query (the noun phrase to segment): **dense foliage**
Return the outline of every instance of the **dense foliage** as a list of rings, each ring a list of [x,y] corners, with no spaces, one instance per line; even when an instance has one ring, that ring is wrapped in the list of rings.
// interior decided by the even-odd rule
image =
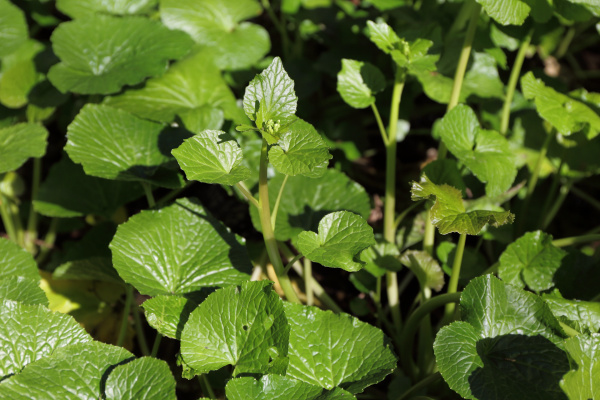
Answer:
[[[0,0],[0,213],[3,231],[0,241],[0,399],[291,399],[302,400],[365,399],[600,399],[600,201],[600,5],[592,0],[59,0]]]

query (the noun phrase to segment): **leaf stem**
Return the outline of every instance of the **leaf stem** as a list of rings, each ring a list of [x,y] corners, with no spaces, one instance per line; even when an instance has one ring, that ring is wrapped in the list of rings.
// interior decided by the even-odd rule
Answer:
[[[53,247],[56,237],[56,231],[58,226],[59,220],[58,218],[53,218],[50,223],[48,230],[45,236],[43,241],[43,245],[41,246],[40,251],[35,260],[38,265],[41,265],[45,261]]]
[[[460,235],[456,250],[455,256],[453,262],[452,272],[448,286],[447,293],[449,294],[457,292],[458,284],[466,240],[467,235],[468,234],[464,233]],[[444,320],[449,321],[452,319],[455,310],[455,306],[452,302],[446,305]]]
[[[386,146],[388,142],[388,136],[379,112],[375,102],[370,105],[374,114],[383,141]]]
[[[268,187],[267,169],[268,167],[268,143],[264,138],[262,142],[259,173],[259,212],[264,241],[268,253],[281,287],[288,301],[301,304],[299,299],[291,284],[289,277],[284,273],[284,269],[271,222]]]
[[[559,239],[552,241],[552,244],[557,247],[565,247],[569,246],[597,241],[600,241],[600,234],[590,234],[586,235],[582,235],[578,236]]]
[[[401,361],[405,371],[406,372],[415,373],[416,367],[411,356],[411,351],[413,338],[423,318],[439,307],[443,306],[450,303],[459,303],[461,292],[455,292],[453,293],[448,293],[436,296],[422,303],[412,314],[407,320],[402,333],[401,340],[401,347],[399,347],[405,351],[400,351]]]
[[[282,48],[284,57],[287,61],[289,54],[290,40],[284,25],[279,20],[275,14],[272,8],[269,0],[262,0],[262,4],[272,22],[277,30],[278,30],[282,40]]]
[[[384,238],[388,243],[396,244],[395,204],[396,202],[396,178],[397,144],[396,135],[399,116],[399,110],[405,82],[406,74],[402,68],[396,71],[391,105],[387,139],[385,142],[386,154],[386,173],[385,188],[384,211]],[[386,286],[390,310],[394,327],[398,333],[402,328],[402,321],[398,288],[398,281],[396,272],[388,272],[386,274]]]
[[[246,186],[243,182],[239,182],[235,184],[235,185],[249,202],[256,207],[260,209],[260,207],[259,203]]]
[[[150,183],[146,182],[141,182],[143,188],[147,199],[148,204],[150,208],[154,208],[156,205],[156,203],[152,192],[152,188]]]
[[[192,184],[195,182],[193,181],[187,181],[184,187],[172,190],[163,197],[159,199],[156,203],[157,206],[160,207],[164,205],[180,194]]]
[[[396,400],[403,400],[411,397],[415,393],[421,391],[421,390],[431,386],[435,382],[441,378],[441,372],[437,372],[431,375],[430,375],[423,379],[403,393],[403,394],[396,398]]]
[[[136,335],[141,351],[144,356],[148,356],[151,354],[146,339],[143,329],[142,322],[140,315],[139,307],[135,304],[132,308],[135,325]]]
[[[133,286],[126,284],[126,295],[125,304],[123,310],[123,315],[118,338],[116,345],[119,346],[123,346],[127,333],[127,328],[129,324],[129,316],[133,300]]]
[[[29,212],[27,228],[25,236],[25,248],[32,253],[36,252],[34,243],[37,238],[37,226],[38,216],[33,206],[33,202],[37,197],[39,189],[41,177],[41,158],[34,158],[33,165],[33,172],[31,194],[31,202]]]
[[[271,221],[273,228],[275,227],[278,211],[280,204],[280,203],[284,189],[290,175],[286,175],[283,181],[281,186],[272,212]]]
[[[529,47],[534,29],[530,29],[526,36],[521,43],[520,47],[515,60],[513,66],[507,87],[507,90],[502,110],[501,116],[500,133],[505,136],[506,136],[509,127],[511,106],[515,91],[521,71],[525,56]]]
[[[425,226],[423,242],[423,250],[427,252],[428,254],[433,255],[433,251],[435,240],[435,228],[431,220],[431,212],[428,204],[428,208],[425,214]]]
[[[8,198],[4,194],[0,192],[0,213],[5,230],[9,237],[13,242],[17,243],[17,235],[16,230],[14,224],[14,220],[12,215],[10,211],[10,208],[8,204]]]
[[[600,201],[597,200],[593,197],[589,195],[585,192],[574,186],[571,186],[570,191],[578,197],[586,202],[598,210],[600,210]]]
[[[312,277],[312,261],[307,258],[303,259],[304,268],[304,272],[305,290],[307,299],[306,300],[306,305],[310,306],[314,305],[314,293],[312,289],[312,285],[311,284],[313,280]]]
[[[557,197],[554,202],[552,207],[548,213],[544,218],[544,219],[540,229],[545,230],[552,221],[560,209],[570,191],[571,186],[568,184],[561,186],[559,193]]]
[[[150,355],[152,357],[156,358],[160,345],[162,339],[162,335],[161,334],[157,332],[153,345]]]
[[[287,274],[289,270],[290,269],[291,269],[294,263],[299,260],[303,257],[303,253],[299,253],[290,260],[285,267],[284,272]]]
[[[215,395],[211,385],[207,378],[206,374],[202,374],[198,376],[198,380],[200,384],[203,395],[208,397],[210,399],[214,399],[218,398]]]

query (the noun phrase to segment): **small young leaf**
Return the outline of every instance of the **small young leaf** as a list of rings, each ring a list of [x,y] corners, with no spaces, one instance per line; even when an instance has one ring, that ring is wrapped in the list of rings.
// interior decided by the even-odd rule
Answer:
[[[255,0],[160,0],[160,13],[162,21],[167,27],[185,31],[199,44],[213,53],[216,64],[220,69],[235,70],[247,69],[261,60],[270,51],[270,41],[268,32],[261,26],[247,22],[240,22],[250,18],[258,17],[262,10],[260,4]]]
[[[541,79],[536,79],[532,72],[529,72],[521,78],[521,84],[524,96],[529,99],[534,99],[537,110],[541,117],[548,121],[561,134],[567,136],[582,130],[590,140],[595,137],[600,133],[600,115],[587,105],[568,96],[560,93],[551,88],[546,86]]]
[[[191,314],[183,330],[181,337],[181,352],[184,362],[198,373],[204,373],[215,370],[227,365],[234,365],[233,376],[243,373],[267,373],[273,368],[275,373],[282,373],[287,363],[289,328],[283,309],[283,303],[277,294],[272,289],[272,283],[267,281],[243,283],[241,287],[229,287],[218,290],[212,294],[197,308]]]
[[[160,295],[147,300],[142,305],[149,325],[165,336],[179,340],[184,327],[191,313],[198,305],[197,303],[192,300],[179,296],[170,296]]]
[[[419,183],[413,181],[411,191],[413,200],[418,200],[427,199],[434,195],[435,201],[434,205],[431,209],[431,222],[436,226],[443,235],[451,232],[464,233],[472,235],[477,235],[486,224],[490,224],[495,227],[514,222],[514,215],[508,211],[503,212],[479,210],[466,212],[460,191],[453,187],[446,185],[436,185],[430,181],[427,176],[423,174]]]
[[[410,250],[403,253],[400,261],[416,275],[422,288],[427,288],[432,289],[438,292],[444,287],[444,273],[436,260],[426,252]]]
[[[173,160],[170,151],[177,146],[190,134],[177,131],[173,132],[161,124],[141,119],[125,111],[102,105],[86,104],[68,127],[68,141],[65,149],[73,161],[82,165],[86,174],[107,179],[147,182],[166,187],[175,188],[180,186],[179,176],[175,171],[158,168]]]
[[[160,122],[171,123],[178,115],[187,129],[192,132],[196,133],[206,129],[220,129],[224,118],[240,121],[246,119],[241,110],[237,107],[235,97],[224,81],[219,70],[214,64],[206,51],[201,51],[172,65],[166,73],[159,77],[149,79],[142,89],[131,89],[122,94],[106,99],[105,104],[128,111],[140,117]]]
[[[22,10],[8,0],[0,0],[0,57],[4,57],[16,51],[28,38],[28,28],[25,16]]]
[[[3,381],[0,385],[0,398],[18,400],[45,399],[77,400],[88,399],[101,399],[104,395],[101,389],[109,371],[123,362],[134,358],[132,354],[123,348],[94,341],[86,343],[81,343],[57,349],[50,355],[30,364],[19,373]],[[52,397],[47,396],[50,392]]]
[[[281,173],[292,176],[299,175],[304,175],[314,177],[315,173],[321,175],[325,170],[331,157],[326,143],[312,125],[300,119],[296,120],[280,131],[280,137],[276,145],[271,146],[268,153],[271,164]]]
[[[329,214],[322,218],[319,223],[318,234],[306,231],[299,234],[297,242],[298,247],[305,257],[328,267],[344,269],[348,271],[359,271],[365,264],[359,260],[359,253],[366,248],[376,243],[373,234],[373,230],[362,217],[346,210]]]
[[[135,215],[119,227],[110,245],[112,251],[114,266],[125,281],[134,285],[141,293],[151,295],[166,294],[185,294],[209,287],[238,284],[248,279],[251,266],[245,247],[238,243],[234,235],[210,215],[195,200],[179,199],[173,204],[158,210],[147,210]]]
[[[335,314],[330,311],[323,311],[316,308],[285,302],[285,313],[290,325],[289,348],[289,365],[285,375],[329,390],[339,387],[353,394],[362,392],[365,388],[382,380],[396,368],[396,359],[389,340],[382,331],[347,314]]]
[[[579,335],[569,339],[564,342],[565,349],[578,366],[572,369],[565,375],[560,383],[560,386],[570,399],[596,399],[600,397],[600,334],[594,333],[588,336],[586,335]]]
[[[0,173],[16,170],[31,157],[41,157],[45,154],[46,148],[48,132],[44,127],[38,124],[30,123],[21,123],[0,129]]]
[[[81,166],[74,163],[64,154],[62,159],[51,167],[47,177],[40,187],[36,197],[33,202],[34,207],[37,212],[45,216],[65,218],[83,216],[91,214],[110,219],[119,207],[142,196],[144,192],[141,185],[133,185],[129,182],[116,181],[94,177],[86,174]]]
[[[88,17],[97,13],[101,13],[119,15],[129,15],[145,13],[152,10],[158,2],[158,0],[106,0],[99,2],[95,0],[56,0],[56,8],[64,14],[69,16],[74,19]]]
[[[565,399],[558,383],[565,372],[569,370],[569,361],[565,353],[557,346],[565,335],[545,303],[538,296],[506,284],[491,275],[486,275],[472,280],[462,293],[460,306],[463,322],[455,322],[441,329],[435,340],[434,349],[440,372],[451,388],[465,398],[472,399],[495,398],[498,392],[511,399]]]
[[[567,254],[565,251],[552,245],[552,236],[539,231],[527,233],[509,245],[499,258],[498,276],[506,282],[521,288],[526,286],[532,290],[538,292],[550,289],[554,286],[554,274],[561,265],[561,261]]]
[[[54,51],[61,61],[50,69],[48,76],[53,85],[63,92],[68,91],[85,94],[108,94],[117,92],[125,85],[132,85],[142,82],[145,78],[163,73],[168,60],[178,59],[187,54],[193,44],[192,40],[183,32],[169,30],[158,21],[137,17],[115,17],[107,15],[95,15],[90,17],[62,23],[53,33],[51,37]]]
[[[106,381],[105,388],[105,398],[108,400],[129,400],[150,399],[177,400],[175,389],[176,383],[168,364],[165,361],[150,357],[143,357],[124,364],[118,365],[111,371]]]
[[[284,125],[292,121],[295,114],[298,100],[294,91],[294,83],[290,78],[284,69],[280,58],[276,56],[268,68],[254,78],[249,84],[246,89],[243,100],[243,106],[246,114],[252,121],[261,122],[266,124],[269,120],[279,124]],[[263,129],[262,123],[258,128]]]
[[[478,179],[486,184],[486,192],[488,196],[497,196],[509,189],[513,182],[517,173],[514,156],[507,140],[497,132],[481,129],[475,113],[467,105],[458,105],[446,114],[437,126],[437,131],[448,148],[455,156],[469,168]]]
[[[189,179],[207,183],[217,183],[225,185],[233,185],[250,177],[251,173],[249,169],[242,164],[242,151],[235,140],[222,131],[206,130],[186,140],[183,144],[172,152]]]
[[[337,89],[344,101],[354,108],[365,108],[375,103],[375,94],[381,91],[385,86],[385,78],[378,68],[369,63],[347,59],[342,59],[342,69],[338,74]]]
[[[20,372],[26,365],[51,354],[59,348],[79,343],[89,342],[93,339],[85,331],[72,317],[64,314],[53,312],[41,305],[28,305],[12,301],[4,300],[0,305],[0,348],[12,350],[0,353],[0,378]],[[5,397],[0,395],[0,398],[11,398]],[[5,386],[4,381],[0,386]]]

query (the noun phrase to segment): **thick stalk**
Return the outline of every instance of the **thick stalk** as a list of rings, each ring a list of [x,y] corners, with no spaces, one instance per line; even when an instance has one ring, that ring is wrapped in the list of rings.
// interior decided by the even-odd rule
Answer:
[[[433,252],[435,240],[435,228],[431,220],[431,215],[430,206],[428,203],[428,208],[425,214],[425,227],[423,241],[423,250],[427,252],[428,254],[433,255]]]
[[[457,292],[458,284],[464,251],[466,240],[467,234],[463,232],[460,236],[456,250],[456,252],[453,263],[452,272],[448,286],[447,293],[449,294]],[[446,306],[445,313],[445,320],[450,321],[453,316],[455,308],[455,304],[451,303]]]
[[[283,181],[281,186],[272,212],[271,221],[272,226],[275,227],[276,225],[276,221],[280,204],[284,189],[290,175],[286,175]]]
[[[32,187],[31,192],[31,198],[32,202],[30,206],[28,219],[27,230],[25,237],[25,243],[26,249],[32,253],[36,252],[35,251],[35,245],[34,243],[37,238],[37,214],[33,206],[33,200],[36,199],[39,188],[41,177],[41,158],[34,158],[33,167]]]
[[[130,285],[126,285],[126,296],[125,303],[123,311],[123,315],[118,338],[116,345],[118,346],[122,346],[125,340],[126,336],[129,318],[131,307],[133,300],[133,287]]]
[[[258,202],[251,193],[243,182],[239,182],[234,186],[236,186],[248,201],[253,205],[258,208],[260,208],[260,206]]]
[[[569,246],[597,241],[600,241],[600,234],[591,234],[585,235],[578,236],[559,239],[553,241],[552,244],[557,247],[565,247]]]
[[[153,195],[152,190],[151,184],[146,182],[142,182],[142,184],[147,200],[148,204],[150,208],[154,208],[156,205],[156,203]]]
[[[0,213],[4,227],[5,227],[6,232],[11,240],[16,243],[17,241],[17,235],[16,230],[14,224],[14,220],[9,208],[8,200],[6,196],[0,192]]]
[[[396,244],[395,204],[396,200],[395,196],[396,186],[396,162],[397,144],[396,137],[399,114],[399,109],[406,76],[404,71],[399,69],[396,73],[393,91],[387,139],[385,144],[386,152],[386,172],[384,210],[384,238],[388,243]],[[398,333],[402,326],[402,322],[399,299],[397,275],[395,272],[386,272],[386,285],[389,305],[394,327]]]
[[[530,30],[527,35],[522,41],[513,66],[507,87],[507,91],[502,110],[501,119],[500,132],[502,135],[506,135],[508,131],[510,119],[510,111],[516,87],[520,76],[521,70],[532,36],[533,30]]]
[[[301,302],[298,297],[292,286],[289,278],[284,272],[284,267],[281,258],[271,222],[271,214],[269,200],[267,170],[268,164],[268,143],[263,138],[261,153],[259,175],[259,203],[260,205],[259,212],[262,230],[266,248],[270,259],[278,278],[280,286],[284,292],[288,301],[300,304]]]

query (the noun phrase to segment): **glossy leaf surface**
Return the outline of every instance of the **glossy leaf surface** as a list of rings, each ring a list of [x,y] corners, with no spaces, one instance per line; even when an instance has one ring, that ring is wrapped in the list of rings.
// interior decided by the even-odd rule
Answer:
[[[337,89],[345,102],[354,108],[365,108],[375,103],[375,94],[380,91],[385,87],[385,78],[378,68],[369,63],[347,59],[342,59],[342,69],[338,74]]]
[[[173,400],[177,399],[175,392],[175,380],[168,365],[165,361],[150,357],[142,357],[125,364],[116,366],[110,373],[105,385],[105,395],[107,400],[119,400],[156,399]]]
[[[4,128],[0,128],[0,173],[16,170],[31,157],[40,157],[44,155],[46,150],[46,142],[48,135],[48,131],[42,125],[31,123],[20,123]]]

